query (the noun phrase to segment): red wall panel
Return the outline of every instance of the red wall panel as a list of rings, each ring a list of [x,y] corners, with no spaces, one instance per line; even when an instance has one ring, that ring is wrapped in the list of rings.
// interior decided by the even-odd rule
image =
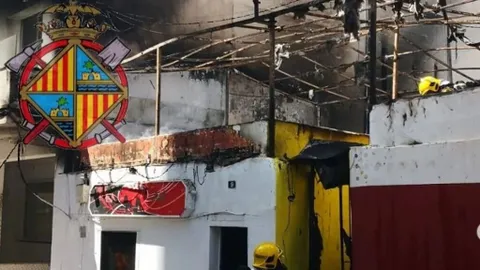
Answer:
[[[441,270],[480,269],[480,241],[477,235],[477,228],[480,224],[480,184],[450,184],[446,185],[390,186],[366,187],[351,188],[353,253],[352,264],[354,270]]]

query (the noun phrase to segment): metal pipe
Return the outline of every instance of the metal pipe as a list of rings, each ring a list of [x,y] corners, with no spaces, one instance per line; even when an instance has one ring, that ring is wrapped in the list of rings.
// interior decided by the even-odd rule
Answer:
[[[369,87],[365,83],[364,86],[364,93],[365,105],[364,120],[364,133],[367,134],[369,133],[369,115],[368,96]],[[369,12],[361,12],[360,15],[363,20],[368,21]],[[364,47],[364,52],[368,53],[369,44],[368,43],[368,35],[365,40]],[[366,56],[366,54],[365,54],[361,54],[359,55]],[[366,81],[366,77],[365,79],[362,81]]]
[[[156,98],[155,125],[155,135],[160,135],[161,123],[161,64],[162,52],[160,47],[156,49]]]
[[[269,95],[268,118],[268,124],[267,147],[267,156],[273,158],[275,155],[275,22],[275,17],[270,17],[268,24],[269,32],[269,42],[270,46],[269,63]]]
[[[447,65],[451,67],[452,67],[452,53],[450,47],[450,43],[451,42],[447,41],[446,46],[448,48],[446,54],[447,52]],[[453,72],[451,68],[448,70],[447,77],[450,82],[453,82]],[[450,26],[448,25],[446,26],[447,30],[447,38],[449,37],[450,33]]]
[[[227,126],[229,125],[229,119],[230,103],[229,105],[230,97],[230,89],[229,82],[230,72],[227,72],[225,75],[225,112],[224,121],[224,125]]]
[[[297,9],[302,6],[309,6],[316,1],[307,1],[309,2],[298,4],[292,5],[282,9],[264,14],[260,15],[257,17],[250,17],[246,19],[240,20],[233,22],[199,30],[194,32],[183,35],[173,38],[167,40],[157,44],[122,61],[122,66],[145,55],[167,45],[190,37],[199,36],[204,34],[208,34],[219,31],[252,23],[263,20],[269,17],[274,17],[286,14],[291,12]],[[468,1],[474,1],[470,0]]]
[[[253,0],[254,6],[254,18],[258,18],[259,16],[259,7],[260,1],[258,0]]]
[[[385,60],[385,56],[387,53],[388,48],[387,47],[388,45],[384,37],[385,36],[382,36],[381,41],[381,60],[384,65],[381,65],[380,70],[380,78],[384,79],[382,81],[381,79],[380,86],[381,84],[380,88],[386,90],[388,93],[389,86],[389,82],[388,78],[390,74],[388,74],[388,71],[386,66],[384,66],[388,64],[386,58]]]
[[[393,75],[392,84],[392,100],[394,100],[397,98],[398,84],[398,53],[399,33],[399,27],[396,27],[394,35],[394,39],[393,66],[393,72],[392,77]]]
[[[343,227],[343,218],[344,220],[343,213],[343,187],[341,184],[339,187],[339,217],[340,225],[339,223],[340,233],[340,254],[341,266],[341,270],[345,270],[345,262],[344,249],[345,251],[344,243],[344,239],[342,231]]]
[[[428,52],[423,48],[404,36],[405,35],[398,35],[408,43],[417,49],[422,50],[423,53],[431,58],[440,64],[449,69],[451,69],[456,73],[471,81],[475,81],[476,80],[472,77],[454,68],[443,61],[437,57],[432,54]]]
[[[376,103],[376,93],[375,89],[376,83],[376,44],[377,40],[376,35],[377,11],[377,5],[376,0],[370,0],[369,19],[370,19],[369,38],[369,80],[370,86],[368,90],[368,113],[370,113],[373,107]]]

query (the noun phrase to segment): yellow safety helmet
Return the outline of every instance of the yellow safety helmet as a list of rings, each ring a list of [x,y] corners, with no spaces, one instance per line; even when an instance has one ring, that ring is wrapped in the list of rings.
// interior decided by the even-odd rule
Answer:
[[[253,267],[256,269],[275,269],[279,262],[279,260],[283,253],[281,249],[275,244],[266,242],[267,243],[262,243],[257,246],[254,251],[254,256]]]
[[[436,92],[438,91],[440,86],[441,80],[433,77],[431,76],[422,77],[418,85],[418,90],[420,94],[420,95],[424,95],[428,93],[429,92]]]

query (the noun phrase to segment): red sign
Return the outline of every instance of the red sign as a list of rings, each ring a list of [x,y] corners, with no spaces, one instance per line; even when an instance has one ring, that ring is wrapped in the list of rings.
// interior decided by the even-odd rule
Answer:
[[[195,197],[195,191],[191,181],[185,180],[175,180],[173,181],[149,182],[144,182],[128,183],[112,185],[95,185],[92,189],[90,194],[89,209],[92,215],[97,216],[151,216],[174,217],[188,217],[194,209]]]

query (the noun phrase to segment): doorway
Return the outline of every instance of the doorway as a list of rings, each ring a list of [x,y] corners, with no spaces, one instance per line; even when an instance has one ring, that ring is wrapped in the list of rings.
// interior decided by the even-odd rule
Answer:
[[[211,227],[210,248],[211,252],[210,263],[210,270],[229,270],[246,269],[241,267],[248,266],[248,229],[243,227]]]
[[[101,270],[135,270],[135,250],[137,234],[136,232],[107,232],[103,231],[101,237]]]

